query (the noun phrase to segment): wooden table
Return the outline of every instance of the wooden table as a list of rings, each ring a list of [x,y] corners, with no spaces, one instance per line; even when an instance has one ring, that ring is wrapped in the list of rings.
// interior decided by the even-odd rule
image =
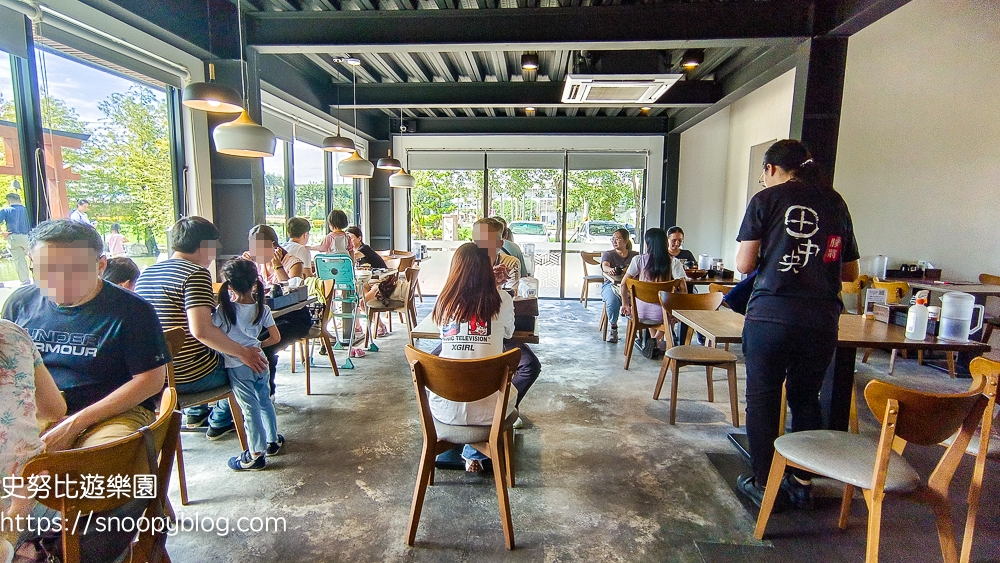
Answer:
[[[910,340],[905,338],[905,328],[873,320],[866,320],[861,315],[841,315],[839,323],[838,345],[834,360],[834,369],[824,382],[821,399],[830,429],[847,430],[858,348],[888,348],[910,350],[926,350],[949,351],[977,355],[990,351],[989,345],[973,341],[962,343],[929,337],[923,340]],[[742,342],[743,316],[728,310],[706,311],[674,310],[674,317],[703,335],[708,342],[733,344]]]
[[[734,278],[722,279],[724,278],[716,278],[704,277],[697,279],[692,279],[688,278],[687,282],[689,286],[707,286],[714,283],[715,284],[729,286],[734,286],[742,281]]]

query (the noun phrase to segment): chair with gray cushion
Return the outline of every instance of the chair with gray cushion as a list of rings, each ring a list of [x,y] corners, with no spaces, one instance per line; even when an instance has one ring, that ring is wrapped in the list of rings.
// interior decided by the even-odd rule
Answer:
[[[878,439],[853,433],[827,430],[806,431],[783,435],[774,442],[775,452],[755,532],[757,538],[761,540],[787,467],[797,468],[846,483],[838,526],[843,530],[847,525],[854,488],[861,488],[869,510],[866,563],[878,562],[882,504],[885,493],[911,493],[914,500],[931,505],[935,515],[943,558],[946,563],[958,562],[947,489],[979,423],[991,418],[992,413],[984,417],[985,410],[997,388],[996,379],[979,376],[972,390],[963,393],[941,394],[913,390],[874,380],[866,386],[864,394],[869,407],[882,424]],[[936,444],[957,433],[957,437],[945,452],[925,485],[920,476],[897,451],[900,446],[908,442],[924,445]],[[973,516],[978,497],[969,492],[969,516]],[[986,457],[984,453],[976,456],[974,473],[981,470]],[[966,537],[971,538],[970,530],[966,529]]]
[[[709,402],[714,402],[714,383],[712,372],[714,367],[726,368],[727,372],[732,419],[734,427],[739,428],[740,424],[736,370],[737,357],[729,351],[712,347],[690,345],[694,331],[688,330],[684,345],[671,347],[665,353],[653,395],[654,400],[658,400],[669,369],[672,373],[670,424],[675,424],[680,368],[687,366],[702,366],[706,368],[707,385]],[[663,319],[672,319],[672,310],[716,310],[721,305],[723,294],[716,292],[704,294],[678,294],[660,291],[659,297],[663,312]],[[669,328],[669,321],[664,324]]]
[[[517,410],[508,404],[512,387],[510,382],[520,360],[520,350],[515,348],[498,356],[469,360],[442,358],[406,345],[405,352],[411,369],[424,437],[421,457],[405,541],[407,545],[413,545],[427,487],[434,484],[435,459],[437,455],[462,444],[470,445],[493,460],[493,469],[505,541],[508,550],[515,547],[507,486],[514,487],[513,452],[514,423],[518,416]],[[429,407],[428,390],[447,400],[458,402],[474,402],[499,393],[492,423],[488,426],[460,426],[444,424],[434,419]]]

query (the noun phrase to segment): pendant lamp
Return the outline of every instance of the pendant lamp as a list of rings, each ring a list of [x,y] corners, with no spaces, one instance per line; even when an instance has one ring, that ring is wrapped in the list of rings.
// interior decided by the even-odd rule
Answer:
[[[276,138],[270,130],[256,123],[243,107],[238,118],[233,121],[221,124],[215,127],[213,135],[217,151],[222,154],[245,157],[270,157],[274,155],[276,144]],[[246,96],[246,70],[244,66],[242,19],[242,3],[237,1],[241,71],[241,76],[245,99]]]
[[[388,180],[390,187],[402,189],[411,189],[415,187],[415,178],[411,175],[401,168],[399,171],[389,176]]]
[[[377,163],[377,168],[387,170],[399,171],[403,168],[399,160],[392,158],[391,148],[388,152],[388,156],[384,158],[380,158]]]
[[[400,169],[393,174],[390,175],[388,179],[389,186],[392,188],[405,189],[411,189],[415,187],[415,178],[407,172],[400,163]],[[406,129],[402,126],[403,120],[403,112],[401,107],[400,109],[400,134],[401,136]],[[398,160],[394,159],[394,161],[399,162]]]
[[[369,179],[373,177],[375,166],[368,160],[360,156],[359,152],[355,149],[350,157],[341,161],[338,165],[338,171],[341,177],[359,179]],[[353,64],[352,69],[354,89],[354,127],[357,128],[356,87],[356,71]]]
[[[331,152],[352,153],[355,149],[355,144],[353,140],[341,135],[339,85],[337,86],[337,135],[325,137],[322,143],[322,147],[324,151]]]
[[[223,113],[241,113],[243,109],[240,94],[233,89],[215,82],[215,67],[214,63],[209,63],[209,81],[193,83],[185,87],[183,91],[183,105],[201,111]]]

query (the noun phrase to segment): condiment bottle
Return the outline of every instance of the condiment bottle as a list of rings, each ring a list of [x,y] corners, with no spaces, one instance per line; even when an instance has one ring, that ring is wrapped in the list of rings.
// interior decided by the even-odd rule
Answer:
[[[928,310],[925,299],[921,297],[916,300],[916,304],[910,307],[908,311],[905,332],[905,338],[912,340],[924,340],[926,337],[928,318]]]

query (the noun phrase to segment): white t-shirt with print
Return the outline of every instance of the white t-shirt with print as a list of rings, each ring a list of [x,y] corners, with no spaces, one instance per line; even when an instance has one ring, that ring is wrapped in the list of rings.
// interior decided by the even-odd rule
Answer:
[[[503,353],[503,340],[512,338],[514,330],[514,315],[513,298],[504,291],[499,291],[501,298],[501,309],[495,317],[485,322],[474,319],[469,322],[458,323],[450,322],[441,327],[442,351],[439,357],[461,359],[477,359],[495,356]],[[428,392],[430,407],[433,416],[441,422],[454,425],[489,425],[492,421],[499,392],[478,401],[466,403],[449,401]],[[511,387],[511,394],[516,401],[516,391]]]

